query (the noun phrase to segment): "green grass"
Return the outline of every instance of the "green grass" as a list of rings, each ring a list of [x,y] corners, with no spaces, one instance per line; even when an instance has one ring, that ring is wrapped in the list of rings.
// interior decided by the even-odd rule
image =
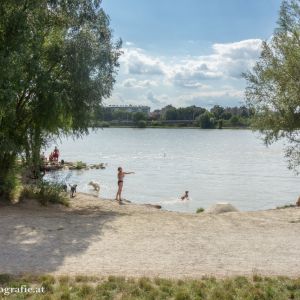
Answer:
[[[42,181],[38,184],[32,185],[28,185],[24,186],[22,192],[20,196],[20,200],[25,199],[33,199],[39,201],[42,205],[46,206],[51,203],[54,204],[61,204],[65,206],[69,206],[69,200],[67,196],[67,193],[63,192],[63,190],[61,184],[57,183],[52,183],[44,181]]]
[[[196,213],[201,213],[205,211],[205,209],[201,207],[200,209],[199,207],[196,211]]]
[[[183,280],[175,280],[159,278],[150,279],[145,277],[136,279],[130,278],[110,276],[107,278],[103,278],[87,276],[78,276],[74,277],[62,276],[54,277],[50,275],[38,276],[19,276],[19,277],[2,274],[0,277],[0,299],[5,299],[3,294],[1,294],[1,288],[6,287],[13,287],[17,288],[23,285],[34,288],[44,287],[45,291],[43,294],[12,294],[6,297],[9,299],[70,299],[78,300],[85,299],[97,299],[101,300],[115,299],[130,300],[134,299],[153,300],[165,299],[180,300],[198,299],[219,300],[231,300],[235,299],[240,300],[266,300],[273,299],[277,300],[294,299],[300,299],[300,279],[293,279],[285,277],[263,277],[256,275],[252,277],[237,277],[233,278],[217,279],[213,277],[204,277],[198,280],[187,279]]]

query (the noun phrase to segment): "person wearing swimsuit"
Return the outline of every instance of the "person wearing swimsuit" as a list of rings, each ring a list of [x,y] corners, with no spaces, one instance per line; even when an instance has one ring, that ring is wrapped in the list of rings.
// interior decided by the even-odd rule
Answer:
[[[123,183],[125,175],[132,174],[134,174],[134,172],[123,172],[123,171],[122,167],[119,167],[118,170],[118,190],[116,195],[116,199],[119,203],[120,205],[121,201],[121,196],[123,185]]]

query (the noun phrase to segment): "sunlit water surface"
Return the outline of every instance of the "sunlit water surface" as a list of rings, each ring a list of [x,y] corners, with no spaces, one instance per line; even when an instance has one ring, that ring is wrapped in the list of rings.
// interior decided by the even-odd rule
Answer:
[[[134,171],[136,175],[129,175],[125,177],[123,197],[137,203],[157,203],[162,205],[165,209],[178,211],[193,212],[199,207],[206,208],[217,202],[229,202],[241,210],[254,210],[271,208],[288,203],[293,203],[300,194],[300,178],[296,176],[288,169],[283,155],[282,144],[276,144],[266,148],[256,134],[246,130],[209,130],[187,129],[143,129],[121,128],[109,128],[95,132],[79,140],[65,139],[58,143],[62,158],[66,161],[82,161],[90,164],[102,162],[107,164],[107,168],[103,170],[65,171],[53,173],[47,176],[55,179],[64,180],[72,184],[77,183],[79,192],[93,192],[88,183],[92,180],[101,184],[100,196],[106,198],[114,198],[117,188],[117,169],[120,165],[127,171]],[[186,189],[190,192],[190,201],[181,201],[180,197]]]

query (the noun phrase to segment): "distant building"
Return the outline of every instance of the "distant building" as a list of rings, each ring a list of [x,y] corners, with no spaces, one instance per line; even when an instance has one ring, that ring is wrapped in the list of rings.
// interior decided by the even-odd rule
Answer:
[[[110,109],[112,112],[117,111],[122,111],[126,112],[131,113],[141,112],[147,114],[148,117],[150,114],[150,108],[149,106],[145,106],[139,105],[138,106],[134,105],[109,105],[105,107],[107,108],[105,109]]]

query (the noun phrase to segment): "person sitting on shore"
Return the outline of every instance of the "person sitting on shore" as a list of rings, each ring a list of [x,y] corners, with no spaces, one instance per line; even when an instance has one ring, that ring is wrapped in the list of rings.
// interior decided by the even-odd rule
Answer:
[[[121,198],[121,195],[123,187],[123,183],[125,175],[134,174],[136,173],[132,172],[123,172],[123,171],[122,167],[119,167],[118,170],[118,176],[117,174],[118,180],[118,190],[116,195],[116,199],[119,203],[120,205],[122,200]]]
[[[189,191],[185,191],[185,193],[181,198],[182,202],[184,200],[189,200]]]

